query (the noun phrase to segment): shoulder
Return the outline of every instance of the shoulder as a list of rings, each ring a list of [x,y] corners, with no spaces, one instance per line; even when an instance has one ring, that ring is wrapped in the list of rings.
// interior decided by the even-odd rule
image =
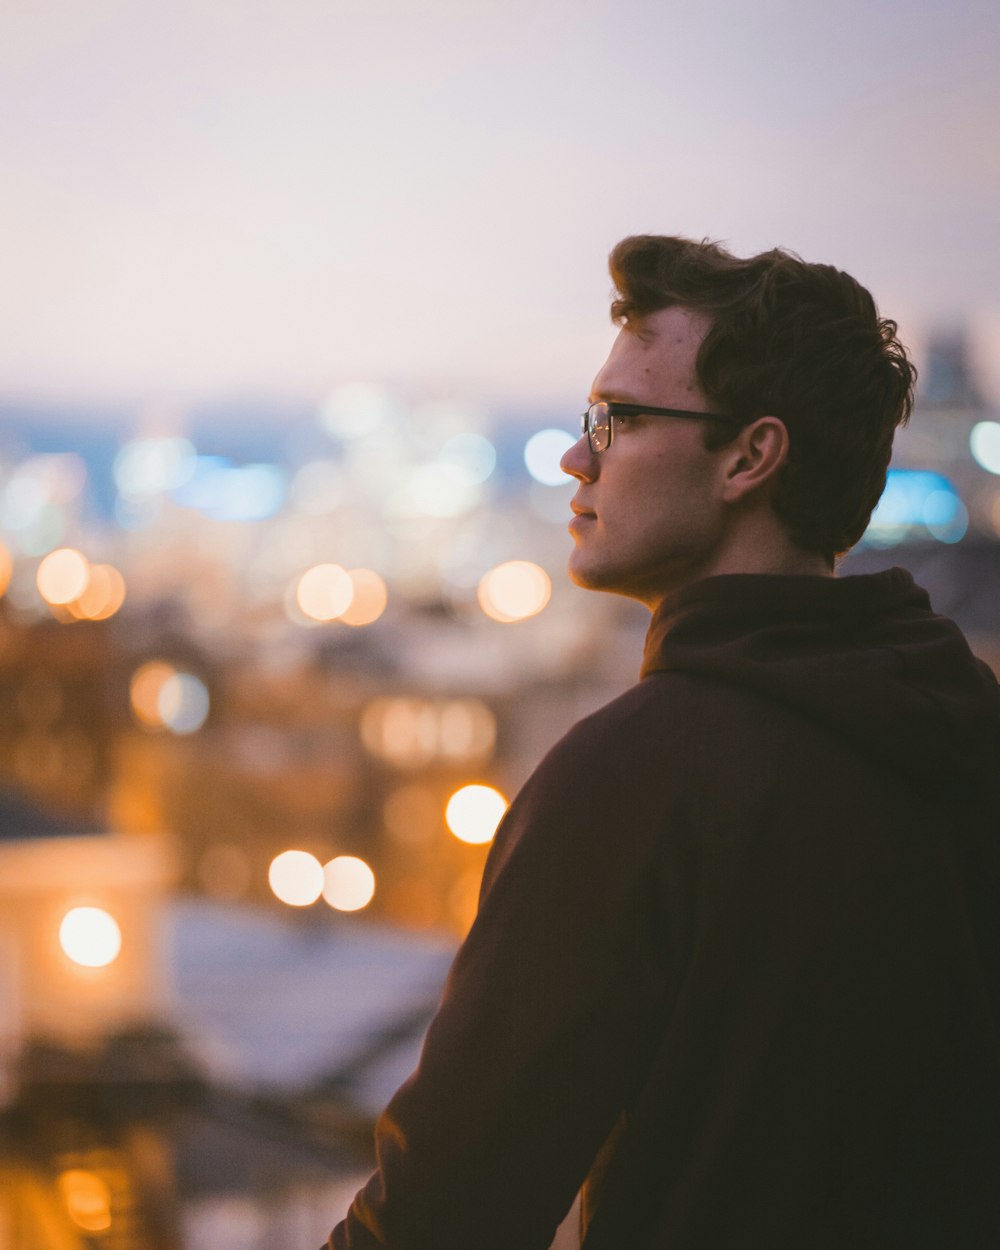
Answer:
[[[594,774],[594,770],[612,760],[627,777],[643,772],[649,762],[684,758],[719,720],[723,707],[731,702],[734,692],[716,681],[679,672],[654,673],[595,712],[577,722],[549,751],[532,776],[553,780],[565,772]]]
[[[705,718],[706,681],[673,673],[652,675],[571,728],[549,751],[515,798],[498,831],[486,875],[491,880],[508,861],[538,854],[548,861],[574,860],[585,852],[591,863],[599,862],[615,848],[641,856],[653,852],[655,844],[702,786],[713,786],[709,733],[697,727]]]

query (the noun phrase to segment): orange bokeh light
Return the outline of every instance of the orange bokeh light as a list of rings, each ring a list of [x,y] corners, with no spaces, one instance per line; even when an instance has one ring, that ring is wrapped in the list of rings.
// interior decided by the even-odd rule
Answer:
[[[493,568],[480,581],[477,592],[477,599],[484,613],[492,619],[504,623],[510,623],[526,619],[541,612],[547,604],[551,595],[551,581],[548,575],[540,566],[528,561],[510,561]]]
[[[102,620],[110,618],[120,609],[125,599],[126,590],[124,578],[117,568],[107,564],[95,564],[90,567],[88,583],[82,594],[67,604],[68,611],[79,620]]]
[[[84,594],[88,586],[90,567],[88,560],[81,552],[71,548],[60,548],[50,553],[40,562],[36,576],[36,583],[40,594],[47,603],[54,606],[65,606]]]

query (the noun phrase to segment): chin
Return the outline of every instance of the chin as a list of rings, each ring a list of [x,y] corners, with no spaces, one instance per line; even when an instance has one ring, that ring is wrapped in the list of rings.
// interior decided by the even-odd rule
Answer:
[[[644,578],[634,570],[587,560],[584,553],[578,550],[571,555],[567,567],[569,578],[576,585],[584,589],[622,596],[641,603],[652,611],[666,592],[676,587],[674,581],[664,576]]]
[[[570,580],[576,585],[586,589],[596,589],[600,587],[594,584],[594,571],[592,567],[588,567],[588,563],[579,550],[571,554],[567,563],[567,570]]]
[[[570,579],[574,584],[584,589],[629,595],[620,572],[593,564],[579,557],[581,553],[575,553],[570,559],[567,566]]]

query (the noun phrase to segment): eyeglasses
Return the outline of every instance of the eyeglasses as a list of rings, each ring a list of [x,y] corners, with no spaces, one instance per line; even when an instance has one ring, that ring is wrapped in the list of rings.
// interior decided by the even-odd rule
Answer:
[[[615,418],[644,415],[682,418],[716,420],[745,426],[746,419],[731,415],[667,408],[661,408],[635,404],[602,401],[591,404],[582,416],[582,432],[587,435],[590,449],[593,453],[603,452],[611,445],[613,438],[613,424]]]

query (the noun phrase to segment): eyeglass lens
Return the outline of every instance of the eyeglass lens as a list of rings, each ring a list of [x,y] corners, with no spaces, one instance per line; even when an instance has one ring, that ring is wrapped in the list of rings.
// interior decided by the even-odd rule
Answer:
[[[591,449],[595,452],[603,451],[609,446],[611,435],[611,419],[609,413],[609,406],[605,403],[598,402],[590,406],[587,415],[587,430]]]

